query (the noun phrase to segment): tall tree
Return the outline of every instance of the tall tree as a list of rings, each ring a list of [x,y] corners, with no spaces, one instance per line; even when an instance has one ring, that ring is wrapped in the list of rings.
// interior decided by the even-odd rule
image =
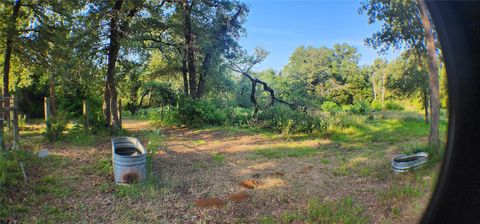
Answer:
[[[138,9],[136,5],[130,6],[130,8],[126,10],[121,10],[124,4],[123,0],[115,0],[114,4],[111,11],[111,16],[109,24],[109,42],[107,55],[108,59],[106,77],[105,96],[104,94],[106,108],[105,112],[106,122],[115,130],[121,129],[121,123],[117,111],[118,111],[117,98],[117,88],[115,82],[115,69],[121,46],[121,40],[126,36],[131,18],[137,13]]]
[[[181,5],[181,9],[183,9],[184,22],[184,40],[186,55],[189,83],[189,92],[191,99],[196,97],[197,88],[196,73],[195,54],[194,41],[194,36],[192,26],[192,9],[195,5],[196,1],[194,0],[184,0],[179,3]]]
[[[369,17],[368,23],[382,22],[382,29],[366,39],[366,44],[374,48],[384,52],[392,47],[399,49],[405,48],[410,49],[414,49],[417,55],[428,58],[430,97],[431,120],[430,124],[429,145],[438,151],[439,147],[439,90],[438,73],[434,30],[424,0],[393,0],[368,0],[362,3],[362,7],[358,11],[365,14]]]
[[[351,104],[355,101],[365,100],[365,98],[370,96],[369,90],[366,88],[368,84],[368,77],[364,77],[358,65],[358,61],[360,56],[356,48],[347,44],[335,44],[333,48],[322,47],[318,48],[308,47],[298,47],[290,57],[289,62],[283,70],[285,75],[293,84],[294,89],[291,91],[301,92],[300,97],[307,97],[314,101],[334,101],[341,104]]]
[[[12,13],[10,19],[7,24],[6,40],[4,57],[3,72],[3,97],[5,97],[4,101],[4,108],[10,107],[10,100],[7,98],[10,97],[9,86],[10,64],[12,53],[14,38],[16,37],[17,29],[17,19],[19,15],[21,4],[21,0],[16,0],[13,6]],[[9,120],[9,113],[4,113],[4,120]]]

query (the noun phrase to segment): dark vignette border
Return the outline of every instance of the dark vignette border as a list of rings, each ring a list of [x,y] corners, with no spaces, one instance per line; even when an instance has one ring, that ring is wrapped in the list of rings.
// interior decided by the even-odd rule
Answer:
[[[437,186],[431,200],[420,223],[480,223],[480,1],[440,1],[429,0],[427,3],[431,16],[436,28],[445,60],[448,79],[449,101],[449,119],[447,147]]]

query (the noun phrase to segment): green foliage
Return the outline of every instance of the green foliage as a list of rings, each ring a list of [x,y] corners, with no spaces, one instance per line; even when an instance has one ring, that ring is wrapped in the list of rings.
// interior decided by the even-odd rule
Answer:
[[[260,127],[265,128],[272,129],[280,132],[288,129],[288,133],[297,133],[301,132],[306,133],[310,133],[316,131],[321,130],[322,126],[322,120],[318,117],[311,116],[306,113],[294,110],[284,105],[276,105],[265,110],[260,111],[257,116],[257,120],[256,122]]]
[[[153,121],[157,124],[162,125],[166,125],[181,124],[181,123],[178,119],[178,111],[176,108],[169,106],[165,106],[167,107],[157,108],[151,108],[141,109],[133,116],[135,119],[148,120]]]
[[[336,44],[331,48],[324,47],[316,48],[303,46],[296,49],[290,57],[289,62],[285,67],[283,71],[285,75],[281,82],[286,84],[287,88],[282,90],[291,100],[300,101],[307,101],[307,104],[312,104],[319,100],[333,101],[342,104],[353,104],[354,101],[361,100],[369,100],[370,94],[366,75],[358,65],[358,61],[360,56],[356,48],[347,44]]]
[[[160,129],[152,129],[154,130],[150,130],[143,133],[144,134],[144,138],[147,140],[147,144],[146,146],[148,151],[152,153],[154,153],[165,144],[165,137],[162,133]]]
[[[370,106],[365,102],[363,101],[359,101],[361,102],[356,102],[355,104],[351,105],[343,105],[342,107],[342,111],[351,112],[349,113],[358,114],[364,114],[368,111],[370,110]]]
[[[360,13],[368,15],[368,22],[371,24],[378,22],[382,22],[382,29],[376,32],[370,37],[366,39],[366,43],[376,49],[380,49],[387,52],[392,46],[399,49],[403,47],[420,50],[424,49],[423,29],[416,1],[402,1],[380,0],[365,0],[359,10]]]
[[[372,101],[370,105],[370,108],[374,111],[381,111],[383,107],[382,103],[379,101]]]
[[[141,88],[143,90],[142,97],[145,97],[148,93],[149,95],[149,106],[159,107],[160,106],[171,105],[175,105],[176,101],[176,95],[169,84],[165,83],[157,82],[153,81],[149,81],[144,84]]]
[[[334,113],[341,111],[341,110],[340,106],[336,103],[331,101],[325,101],[321,106],[322,111]]]
[[[217,106],[209,101],[205,100],[200,100],[184,99],[180,103],[178,110],[178,118],[179,122],[188,126],[193,126],[195,127],[211,125],[222,125],[226,119],[226,114],[219,110]]]
[[[64,113],[60,112],[57,112],[56,116],[51,116],[47,122],[46,127],[45,135],[46,137],[49,141],[53,141],[59,138],[63,133],[66,130],[68,122],[69,122],[67,117]]]
[[[404,110],[403,106],[393,101],[389,100],[385,101],[383,108],[386,110],[393,110],[400,111]]]
[[[235,107],[233,108],[228,108],[224,109],[225,113],[227,114],[228,120],[228,124],[231,125],[236,126],[240,126],[249,124],[252,119],[253,114],[253,110],[251,108]]]

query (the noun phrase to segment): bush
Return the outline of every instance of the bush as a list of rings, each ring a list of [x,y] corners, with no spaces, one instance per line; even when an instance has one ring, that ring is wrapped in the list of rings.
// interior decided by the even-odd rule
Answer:
[[[223,111],[219,110],[216,105],[206,100],[201,100],[183,99],[180,103],[178,111],[178,121],[183,124],[196,127],[200,126],[213,125],[221,125],[226,122],[227,116]]]
[[[378,111],[382,110],[383,107],[381,102],[377,101],[372,101],[370,105],[370,108],[374,111]]]
[[[264,128],[269,128],[286,133],[294,133],[303,132],[307,133],[319,130],[322,128],[323,124],[322,120],[318,117],[311,116],[306,113],[295,110],[283,105],[276,105],[265,110],[262,110],[258,113],[257,118],[259,125]]]
[[[68,122],[67,116],[64,114],[58,111],[56,115],[57,116],[52,117],[47,121],[47,125],[45,133],[46,137],[49,141],[54,141],[59,138],[62,133],[66,130]]]
[[[321,106],[322,111],[334,113],[341,111],[340,105],[339,107],[335,102],[329,101],[325,101]]]
[[[352,105],[343,105],[342,107],[342,111],[354,113],[352,114],[365,114],[369,109],[369,105],[366,103],[362,101],[360,102],[358,102]]]
[[[385,110],[393,110],[400,111],[404,110],[404,107],[401,105],[393,101],[389,100],[386,100],[383,106],[384,111]]]
[[[398,103],[394,101],[390,100],[388,100],[383,103],[383,105],[381,102],[377,101],[372,101],[371,105],[370,103],[370,108],[375,111],[386,110],[395,110],[400,111],[404,110],[404,107]]]
[[[248,124],[249,122],[252,118],[253,114],[253,110],[249,108],[237,107],[233,107],[235,108],[228,108],[224,110],[224,113],[229,115],[228,118],[228,123],[231,125],[239,125],[239,126]]]

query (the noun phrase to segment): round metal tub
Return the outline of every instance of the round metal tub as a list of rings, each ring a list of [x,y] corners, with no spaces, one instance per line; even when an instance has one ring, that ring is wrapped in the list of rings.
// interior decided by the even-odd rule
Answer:
[[[392,167],[394,171],[400,173],[405,172],[411,169],[415,169],[421,166],[427,162],[428,160],[428,153],[422,152],[411,155],[399,155],[393,158],[391,164]]]
[[[133,137],[119,137],[111,139],[112,145],[112,153],[113,169],[114,179],[117,184],[128,184],[132,183],[141,182],[145,180],[146,176],[146,150],[138,139]]]

